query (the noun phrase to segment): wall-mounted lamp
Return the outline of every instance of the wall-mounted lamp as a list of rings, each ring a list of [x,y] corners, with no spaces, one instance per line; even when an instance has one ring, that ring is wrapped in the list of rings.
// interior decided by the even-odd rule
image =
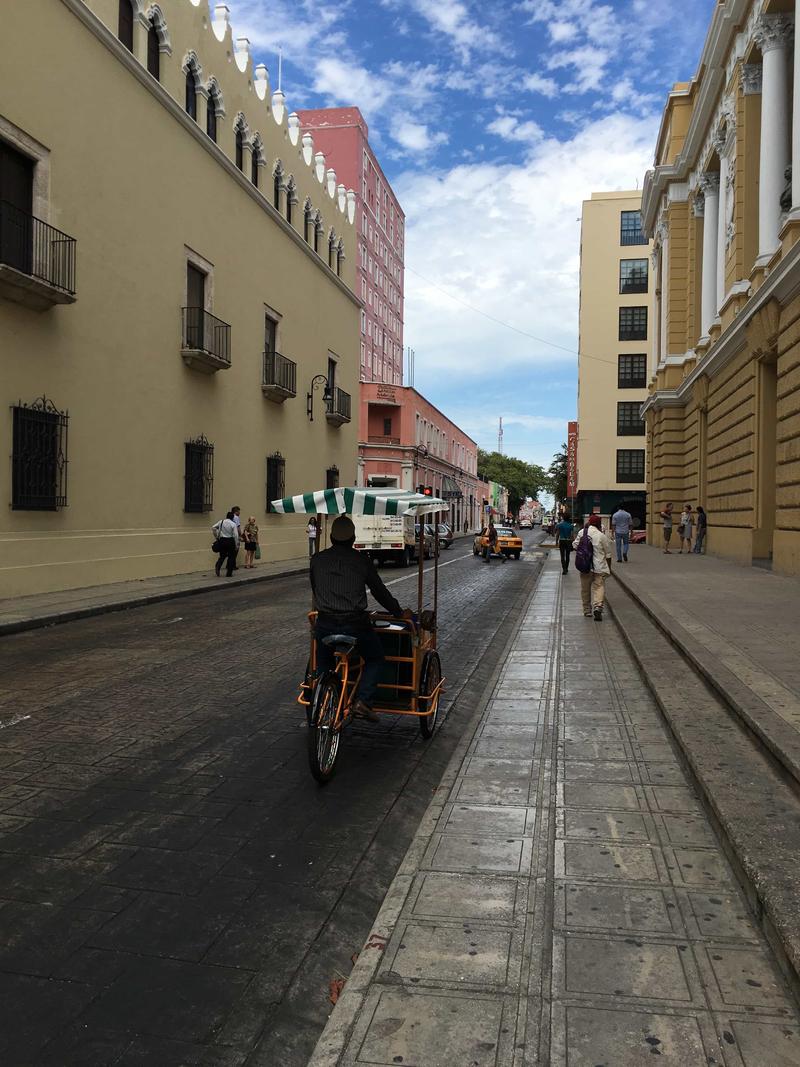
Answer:
[[[323,374],[318,374],[313,377],[311,383],[311,387],[307,395],[307,414],[310,421],[313,421],[313,406],[314,392],[321,384],[324,386],[322,396],[323,402],[327,405],[331,397],[331,393],[327,376]]]

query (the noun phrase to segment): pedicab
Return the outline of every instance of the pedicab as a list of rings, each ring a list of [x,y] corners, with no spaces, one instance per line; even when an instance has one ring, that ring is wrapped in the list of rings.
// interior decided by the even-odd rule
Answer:
[[[439,542],[435,539],[431,606],[425,607],[424,521],[418,521],[417,609],[412,619],[397,618],[382,612],[371,612],[371,621],[383,647],[385,659],[373,711],[383,715],[416,717],[422,737],[428,740],[435,730],[444,683],[437,644]],[[308,754],[311,773],[320,784],[331,780],[342,743],[344,730],[353,717],[353,702],[365,663],[356,651],[356,638],[346,634],[336,634],[323,639],[334,653],[334,669],[317,675],[318,652],[314,629],[317,613],[313,604],[308,616],[310,631],[310,655],[297,702],[305,708],[308,721]],[[327,541],[327,520],[343,513],[351,516],[370,515],[433,517],[436,524],[450,508],[444,500],[408,491],[344,487],[327,489],[272,501],[273,511],[283,514],[305,514],[317,517],[317,549]]]

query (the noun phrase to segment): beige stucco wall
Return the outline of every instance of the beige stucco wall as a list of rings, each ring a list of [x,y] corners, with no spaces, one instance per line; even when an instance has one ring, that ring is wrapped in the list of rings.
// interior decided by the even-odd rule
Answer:
[[[578,491],[644,491],[645,483],[617,483],[616,478],[616,449],[645,449],[645,436],[617,436],[617,402],[642,402],[646,399],[647,389],[618,389],[618,354],[649,353],[652,333],[652,268],[649,245],[621,246],[620,241],[620,212],[640,210],[641,196],[634,192],[604,192],[592,194],[592,198],[583,203],[581,244],[579,374],[578,414],[579,430],[578,461]],[[619,307],[646,306],[648,310],[648,340],[619,341]],[[620,261],[624,259],[648,259],[648,293],[619,294]]]
[[[350,291],[356,258],[352,227],[289,141],[286,120],[276,126],[268,104],[253,92],[251,67],[242,73],[229,61],[230,37],[220,43],[202,21],[210,16],[206,2],[196,8],[186,0],[161,0],[172,42],[172,56],[162,55],[162,83],[183,100],[182,60],[189,48],[196,50],[205,74],[218,76],[227,114],[220,122],[219,152],[199,137],[132,73],[122,56],[93,32],[60,0],[25,0],[0,40],[0,95],[3,117],[45,145],[50,151],[50,222],[77,239],[77,303],[40,313],[0,298],[0,439],[5,460],[0,465],[0,596],[208,568],[211,521],[235,503],[258,517],[266,559],[292,558],[306,551],[301,521],[265,514],[265,456],[279,450],[286,459],[286,494],[325,486],[325,468],[336,463],[342,484],[355,482],[357,419],[337,429],[327,423],[319,390],[312,424],[306,417],[306,393],[313,375],[326,372],[329,351],[339,359],[338,382],[357,402],[359,304]],[[44,395],[70,413],[68,507],[60,512],[11,511],[11,404]],[[232,366],[209,376],[187,368],[180,357],[181,307],[185,302],[186,246],[213,264],[213,313],[232,325]],[[271,166],[277,157],[297,179],[299,203],[294,212],[299,241],[224,154],[233,152],[233,123],[239,109],[262,135],[267,166],[260,185],[271,199]],[[184,514],[184,442],[201,434],[214,443],[214,514]],[[261,394],[265,305],[280,315],[278,349],[297,362],[297,397],[279,405]],[[346,258],[341,281],[320,259],[302,241],[302,205],[307,194],[345,241]],[[92,4],[101,13],[117,4]]]

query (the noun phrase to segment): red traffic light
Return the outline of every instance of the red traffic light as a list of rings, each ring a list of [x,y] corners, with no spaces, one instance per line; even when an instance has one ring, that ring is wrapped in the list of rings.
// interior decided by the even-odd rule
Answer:
[[[429,486],[425,486],[422,493],[426,496],[433,497],[433,487]]]

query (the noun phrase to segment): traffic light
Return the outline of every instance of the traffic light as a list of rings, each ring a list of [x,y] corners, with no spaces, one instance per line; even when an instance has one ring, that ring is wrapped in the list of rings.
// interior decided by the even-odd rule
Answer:
[[[430,497],[434,495],[432,486],[425,486],[423,490],[424,495]]]
[[[419,495],[425,495],[425,486],[419,484],[416,488],[416,493]]]

